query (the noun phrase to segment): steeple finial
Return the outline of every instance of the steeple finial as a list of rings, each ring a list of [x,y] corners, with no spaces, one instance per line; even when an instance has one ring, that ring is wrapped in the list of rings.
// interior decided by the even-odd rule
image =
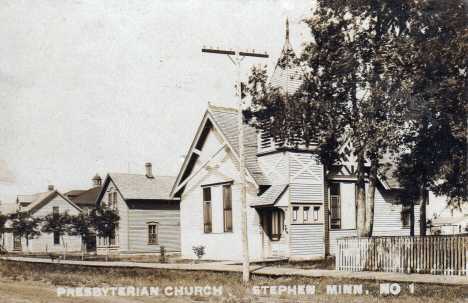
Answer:
[[[289,21],[287,16],[286,25],[286,40],[289,40]]]

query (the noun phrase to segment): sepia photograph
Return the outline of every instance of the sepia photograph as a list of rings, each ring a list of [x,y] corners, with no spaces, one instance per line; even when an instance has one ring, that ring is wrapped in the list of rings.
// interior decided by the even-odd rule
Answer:
[[[468,302],[468,0],[172,0],[129,0],[113,1],[91,0],[0,1],[0,302]]]

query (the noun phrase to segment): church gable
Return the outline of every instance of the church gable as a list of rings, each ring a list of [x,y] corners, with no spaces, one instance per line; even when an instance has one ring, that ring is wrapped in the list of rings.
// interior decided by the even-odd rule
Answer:
[[[198,132],[175,184],[172,192],[172,196],[177,194],[196,176],[200,174],[204,174],[208,171],[218,170],[217,175],[222,175],[227,179],[233,179],[239,176],[238,170],[239,160],[234,146],[228,137],[235,137],[231,132],[225,133],[218,125],[209,109],[206,113]],[[246,181],[251,183],[258,188],[258,183],[252,174],[249,169],[249,163],[246,158]],[[229,159],[233,162],[229,169],[221,168],[223,163]],[[220,122],[225,123],[226,119]],[[257,177],[256,171],[254,174]]]

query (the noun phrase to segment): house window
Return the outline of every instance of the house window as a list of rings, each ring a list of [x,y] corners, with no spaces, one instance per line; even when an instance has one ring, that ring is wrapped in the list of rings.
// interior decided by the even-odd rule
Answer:
[[[410,227],[411,225],[411,206],[402,206],[401,214],[402,226],[405,227]]]
[[[340,229],[341,225],[341,213],[340,184],[338,183],[332,183],[330,187],[330,221],[331,229]]]
[[[293,222],[294,222],[298,221],[298,217],[299,207],[293,207]]]
[[[310,207],[303,207],[303,218],[304,222],[310,221],[309,220],[309,211]]]
[[[204,232],[207,233],[211,233],[212,231],[212,214],[211,193],[211,188],[209,187],[205,187],[207,188],[203,188],[204,211]]]
[[[280,240],[283,228],[284,218],[283,212],[280,210],[275,210],[270,214],[272,215],[271,220],[271,239],[272,241],[276,241]]]
[[[116,245],[116,234],[114,231],[109,237],[109,245]]]
[[[55,231],[53,233],[53,237],[54,245],[59,245],[60,243],[60,236],[59,232]],[[59,207],[53,207],[53,212],[52,210],[54,220],[58,220],[59,218]]]
[[[118,199],[117,198],[117,193],[115,190],[114,192],[110,192],[108,195],[109,201],[109,208],[115,210],[117,210]]]
[[[224,231],[227,232],[231,232],[233,231],[232,212],[232,189],[230,184],[228,185],[224,185],[223,188],[223,194],[224,214]]]
[[[158,244],[158,224],[156,223],[148,223],[148,244]]]
[[[314,207],[314,222],[320,221],[319,220],[319,215],[320,207]]]

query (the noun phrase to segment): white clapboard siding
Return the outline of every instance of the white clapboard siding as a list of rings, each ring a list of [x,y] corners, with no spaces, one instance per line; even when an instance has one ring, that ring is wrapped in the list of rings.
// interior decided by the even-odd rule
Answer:
[[[140,209],[130,208],[130,248],[131,252],[154,252],[159,253],[161,245],[165,246],[167,252],[180,252],[180,213],[178,209],[160,209],[161,203],[154,203],[148,202],[145,208],[140,206]],[[158,222],[158,244],[148,244],[148,222]],[[168,202],[172,204],[176,202]]]
[[[376,188],[374,204],[374,215],[373,236],[410,236],[410,227],[403,227],[401,217],[402,204],[395,204],[398,193],[396,192],[387,191],[380,186]],[[335,255],[336,249],[336,239],[343,237],[357,236],[355,228],[351,230],[330,230],[330,253]],[[414,209],[415,227],[415,235],[419,235],[419,205],[415,205]]]
[[[42,233],[40,237],[29,241],[29,249],[31,252],[62,251],[81,251],[81,237],[74,237],[64,236],[60,238],[60,244],[54,245],[53,233],[50,234]],[[44,205],[31,216],[36,217],[43,217],[49,214],[53,214],[53,207],[59,207],[59,212],[62,213],[68,212],[71,215],[76,215],[80,213],[80,211],[61,196],[57,194],[52,200],[48,202]],[[23,238],[22,246],[22,250],[26,252],[26,242]]]
[[[309,203],[319,204],[323,203],[322,185],[308,184],[300,184],[290,183],[290,203],[304,203],[311,204]]]
[[[221,260],[242,260],[241,225],[241,211],[238,162],[227,145],[223,150],[216,155],[213,159],[188,182],[181,198],[180,211],[181,219],[181,246],[182,258],[192,259],[196,258],[192,248],[196,246],[205,246],[205,254],[204,259]],[[233,212],[233,232],[225,232],[205,234],[203,218],[203,196],[202,185],[216,184],[212,190],[221,190],[221,182],[233,182],[232,194]],[[252,208],[248,207],[249,251],[251,258],[261,259],[261,233],[259,227],[258,213]],[[206,150],[218,150],[222,143],[218,140],[208,140],[203,144],[202,153]],[[247,181],[247,206],[257,194],[257,190],[251,183]],[[222,212],[211,216],[223,216]],[[224,202],[220,201],[212,201],[212,204]],[[217,132],[214,128],[209,132]],[[212,139],[218,136],[211,136]],[[197,171],[192,168],[192,172]],[[217,207],[212,207],[213,211]]]
[[[286,152],[277,152],[275,153],[267,154],[258,156],[258,163],[260,167],[272,184],[287,184],[287,159]]]
[[[127,226],[127,216],[128,208],[126,203],[124,199],[117,190],[117,199],[118,200],[117,207],[117,212],[120,218],[119,223],[116,240],[116,245],[110,246],[115,253],[128,251],[127,238],[128,231]],[[109,198],[108,194],[115,191],[117,189],[115,185],[111,179],[108,184],[104,190],[104,194],[101,200],[101,203],[105,203],[105,205],[109,205]],[[99,245],[99,241],[97,241],[97,249],[98,253],[106,253],[105,248],[104,241],[100,242],[103,244]]]
[[[323,231],[323,224],[292,224],[291,227],[291,258],[309,258],[323,256],[324,254]]]
[[[290,152],[289,162],[290,164],[290,203],[323,203],[323,169],[322,165],[318,164],[313,154],[307,153]],[[309,169],[304,169],[305,165]],[[312,160],[313,164],[310,164]]]
[[[386,191],[380,187],[378,187],[375,192],[374,209],[374,219],[373,236],[410,236],[410,227],[403,227],[401,217],[402,205],[394,204],[396,201],[398,193]],[[419,235],[419,206],[415,205],[414,209],[415,227],[415,235]]]

